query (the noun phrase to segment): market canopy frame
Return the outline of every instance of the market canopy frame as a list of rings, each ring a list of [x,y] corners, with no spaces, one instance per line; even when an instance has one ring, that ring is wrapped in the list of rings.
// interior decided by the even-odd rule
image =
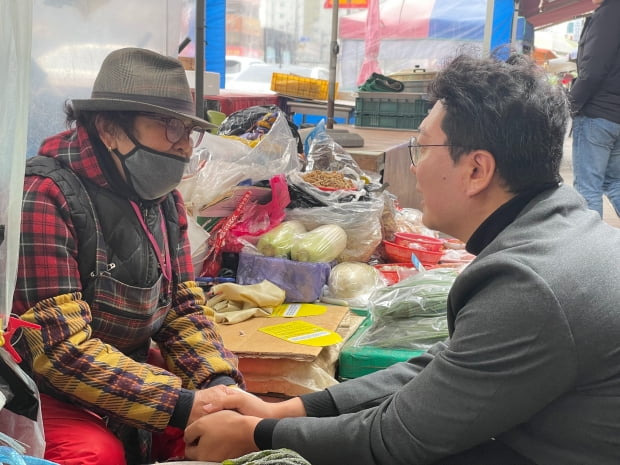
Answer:
[[[590,13],[595,9],[592,0],[515,0],[515,6],[518,6],[519,15],[524,17],[537,29],[557,24],[577,18]]]

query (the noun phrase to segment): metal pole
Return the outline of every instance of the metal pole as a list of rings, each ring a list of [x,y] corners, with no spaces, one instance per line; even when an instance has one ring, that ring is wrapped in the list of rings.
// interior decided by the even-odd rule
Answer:
[[[514,11],[512,24],[511,35],[511,53],[522,53],[523,51],[522,49],[517,51],[517,35],[518,25],[520,0],[514,0]]]
[[[492,31],[493,27],[494,3],[495,0],[487,0],[486,16],[486,20],[485,24],[483,42],[483,57],[487,57],[490,56],[491,48]]]
[[[329,77],[327,109],[327,117],[326,128],[331,129],[333,128],[334,120],[334,112],[335,92],[336,78],[337,56],[339,52],[339,48],[337,40],[338,28],[339,4],[339,0],[333,0],[332,17],[330,52]]]
[[[204,76],[205,64],[204,60],[205,34],[205,6],[206,0],[196,0],[196,30],[195,59],[195,96],[196,116],[200,118],[204,118]]]

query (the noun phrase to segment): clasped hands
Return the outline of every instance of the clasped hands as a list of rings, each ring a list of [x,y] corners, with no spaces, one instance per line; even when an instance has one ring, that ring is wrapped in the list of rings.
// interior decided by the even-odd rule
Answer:
[[[225,386],[217,386],[196,392],[194,403],[184,437],[186,444],[185,457],[192,460],[220,462],[225,459],[237,457],[258,450],[254,440],[254,431],[257,424],[264,418],[280,418],[305,415],[305,410],[299,398],[294,398],[281,402],[272,403],[266,402],[255,396],[235,387]]]

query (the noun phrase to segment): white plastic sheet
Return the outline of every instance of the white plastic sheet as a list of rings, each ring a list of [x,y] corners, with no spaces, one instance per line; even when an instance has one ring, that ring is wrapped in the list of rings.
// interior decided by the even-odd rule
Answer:
[[[4,228],[4,239],[0,245],[0,323],[2,329],[6,328],[11,307],[16,276],[21,215],[21,205],[26,147],[28,113],[30,60],[32,21],[32,3],[28,1],[2,1],[0,5],[0,100],[0,144],[3,153],[0,159],[0,223]]]
[[[30,0],[34,4],[32,23],[37,26],[32,29],[31,96],[27,156],[35,155],[43,139],[66,129],[63,108],[66,99],[88,98],[97,73],[103,60],[111,51],[127,46],[147,48],[166,55],[177,56],[179,43],[187,34],[187,12],[194,0],[53,0]],[[24,0],[12,0],[1,3],[20,3]]]

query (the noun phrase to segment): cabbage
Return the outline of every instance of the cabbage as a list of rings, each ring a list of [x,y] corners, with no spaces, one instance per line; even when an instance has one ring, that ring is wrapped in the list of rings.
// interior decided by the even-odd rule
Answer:
[[[384,286],[379,273],[375,268],[365,263],[359,262],[342,262],[333,267],[328,278],[328,286],[329,296],[342,300],[367,298],[369,294],[377,288]]]
[[[291,258],[296,261],[317,262],[329,262],[336,259],[346,248],[347,240],[347,235],[344,229],[337,225],[330,224],[317,227],[299,237],[292,246],[291,253]]]
[[[306,233],[306,227],[299,221],[294,220],[283,222],[266,233],[260,236],[257,244],[257,248],[260,253],[266,256],[273,257],[288,258],[293,244],[297,235]]]

